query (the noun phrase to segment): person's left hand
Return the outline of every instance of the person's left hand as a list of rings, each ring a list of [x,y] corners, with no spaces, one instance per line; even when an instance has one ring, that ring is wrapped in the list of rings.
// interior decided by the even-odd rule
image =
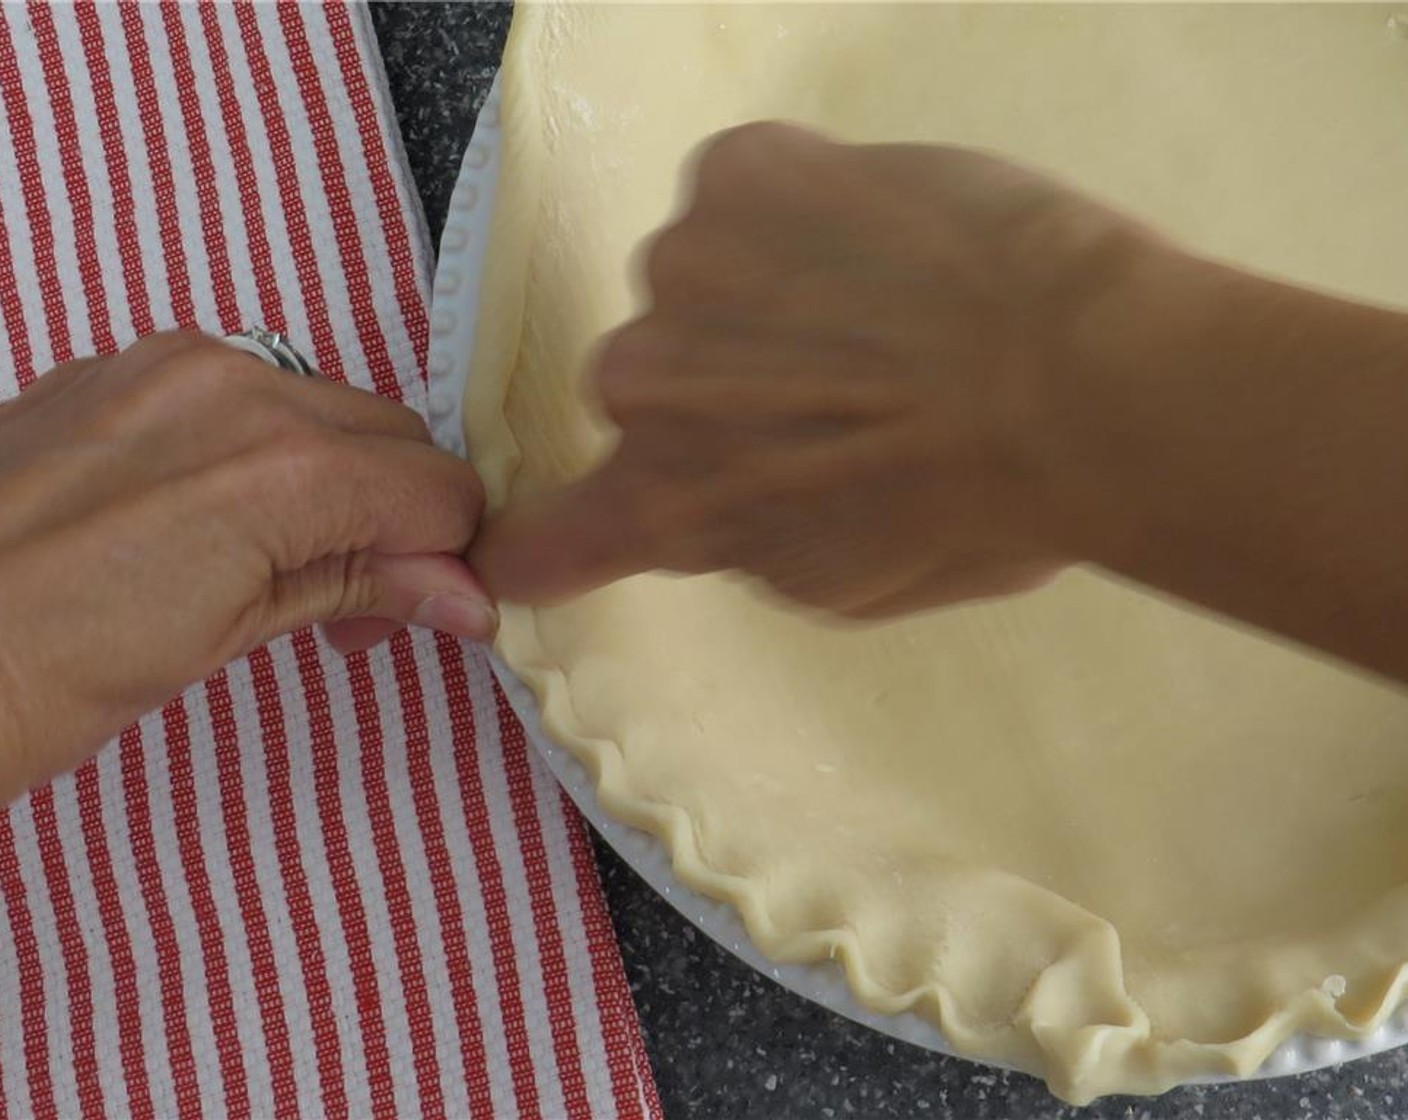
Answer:
[[[45,375],[22,397],[0,404],[0,802],[79,763],[123,726],[257,645],[313,622],[327,623],[328,638],[342,652],[365,648],[410,622],[486,641],[496,628],[493,605],[463,559],[482,508],[482,490],[470,465],[432,446],[425,424],[413,411],[364,391],[284,373],[202,334],[151,335],[116,356],[71,362]]]

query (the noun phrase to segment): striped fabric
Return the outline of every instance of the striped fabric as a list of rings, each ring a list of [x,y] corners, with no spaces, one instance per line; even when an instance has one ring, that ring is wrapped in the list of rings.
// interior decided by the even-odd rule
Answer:
[[[0,814],[0,1105],[5,1117],[658,1116],[659,1107],[583,827],[529,749],[480,652],[427,633],[401,634],[385,649],[343,660],[306,631],[252,654],[129,730],[94,762]],[[0,398],[20,391],[45,369],[74,355],[113,351],[147,331],[178,326],[226,333],[255,322],[290,331],[328,375],[422,407],[429,252],[393,127],[365,11],[338,5],[83,5],[0,8],[0,313],[5,337]]]

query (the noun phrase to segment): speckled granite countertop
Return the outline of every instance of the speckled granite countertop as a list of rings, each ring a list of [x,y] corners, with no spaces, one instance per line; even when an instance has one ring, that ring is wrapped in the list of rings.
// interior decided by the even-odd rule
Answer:
[[[1108,1098],[1085,1110],[1061,1105],[1034,1079],[933,1055],[883,1037],[808,1003],[758,975],[696,931],[599,841],[597,855],[663,1102],[669,1120],[766,1117],[770,1120],[929,1117],[939,1120],[1167,1120],[1196,1117],[1254,1120],[1399,1120],[1408,1115],[1408,1049],[1291,1079],[1179,1090],[1156,1099]],[[427,211],[432,237],[437,241],[462,152],[497,65],[510,11],[503,3],[433,4],[373,4],[373,14],[410,161]]]

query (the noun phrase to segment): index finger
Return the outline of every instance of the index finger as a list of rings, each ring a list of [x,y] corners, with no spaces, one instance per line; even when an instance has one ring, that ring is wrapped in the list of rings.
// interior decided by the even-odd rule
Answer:
[[[483,489],[471,466],[456,456],[419,442],[387,437],[321,433],[299,445],[288,441],[266,454],[242,456],[226,471],[209,472],[219,489],[213,494],[206,485],[188,487],[192,500],[201,503],[203,521],[214,503],[227,512],[226,522],[239,526],[263,547],[277,572],[295,571],[318,559],[369,552],[387,555],[463,554],[474,536],[483,503]]]
[[[614,460],[586,479],[548,496],[495,514],[482,526],[469,553],[469,562],[494,597],[535,605],[553,603],[631,575],[661,566],[664,550],[659,526],[651,524],[638,493]]]

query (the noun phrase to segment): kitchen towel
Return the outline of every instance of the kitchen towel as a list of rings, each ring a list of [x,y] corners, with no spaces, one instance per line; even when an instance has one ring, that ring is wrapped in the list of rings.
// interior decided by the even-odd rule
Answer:
[[[0,1097],[4,1116],[656,1117],[660,1110],[584,828],[529,748],[480,651],[430,633],[404,633],[373,653],[343,659],[305,631],[251,654],[128,730],[92,763],[0,812]],[[111,352],[150,330],[178,327],[228,333],[255,323],[287,331],[327,375],[423,409],[430,255],[365,9],[334,4],[104,4],[0,6],[0,398],[17,394],[46,369],[75,355]]]

